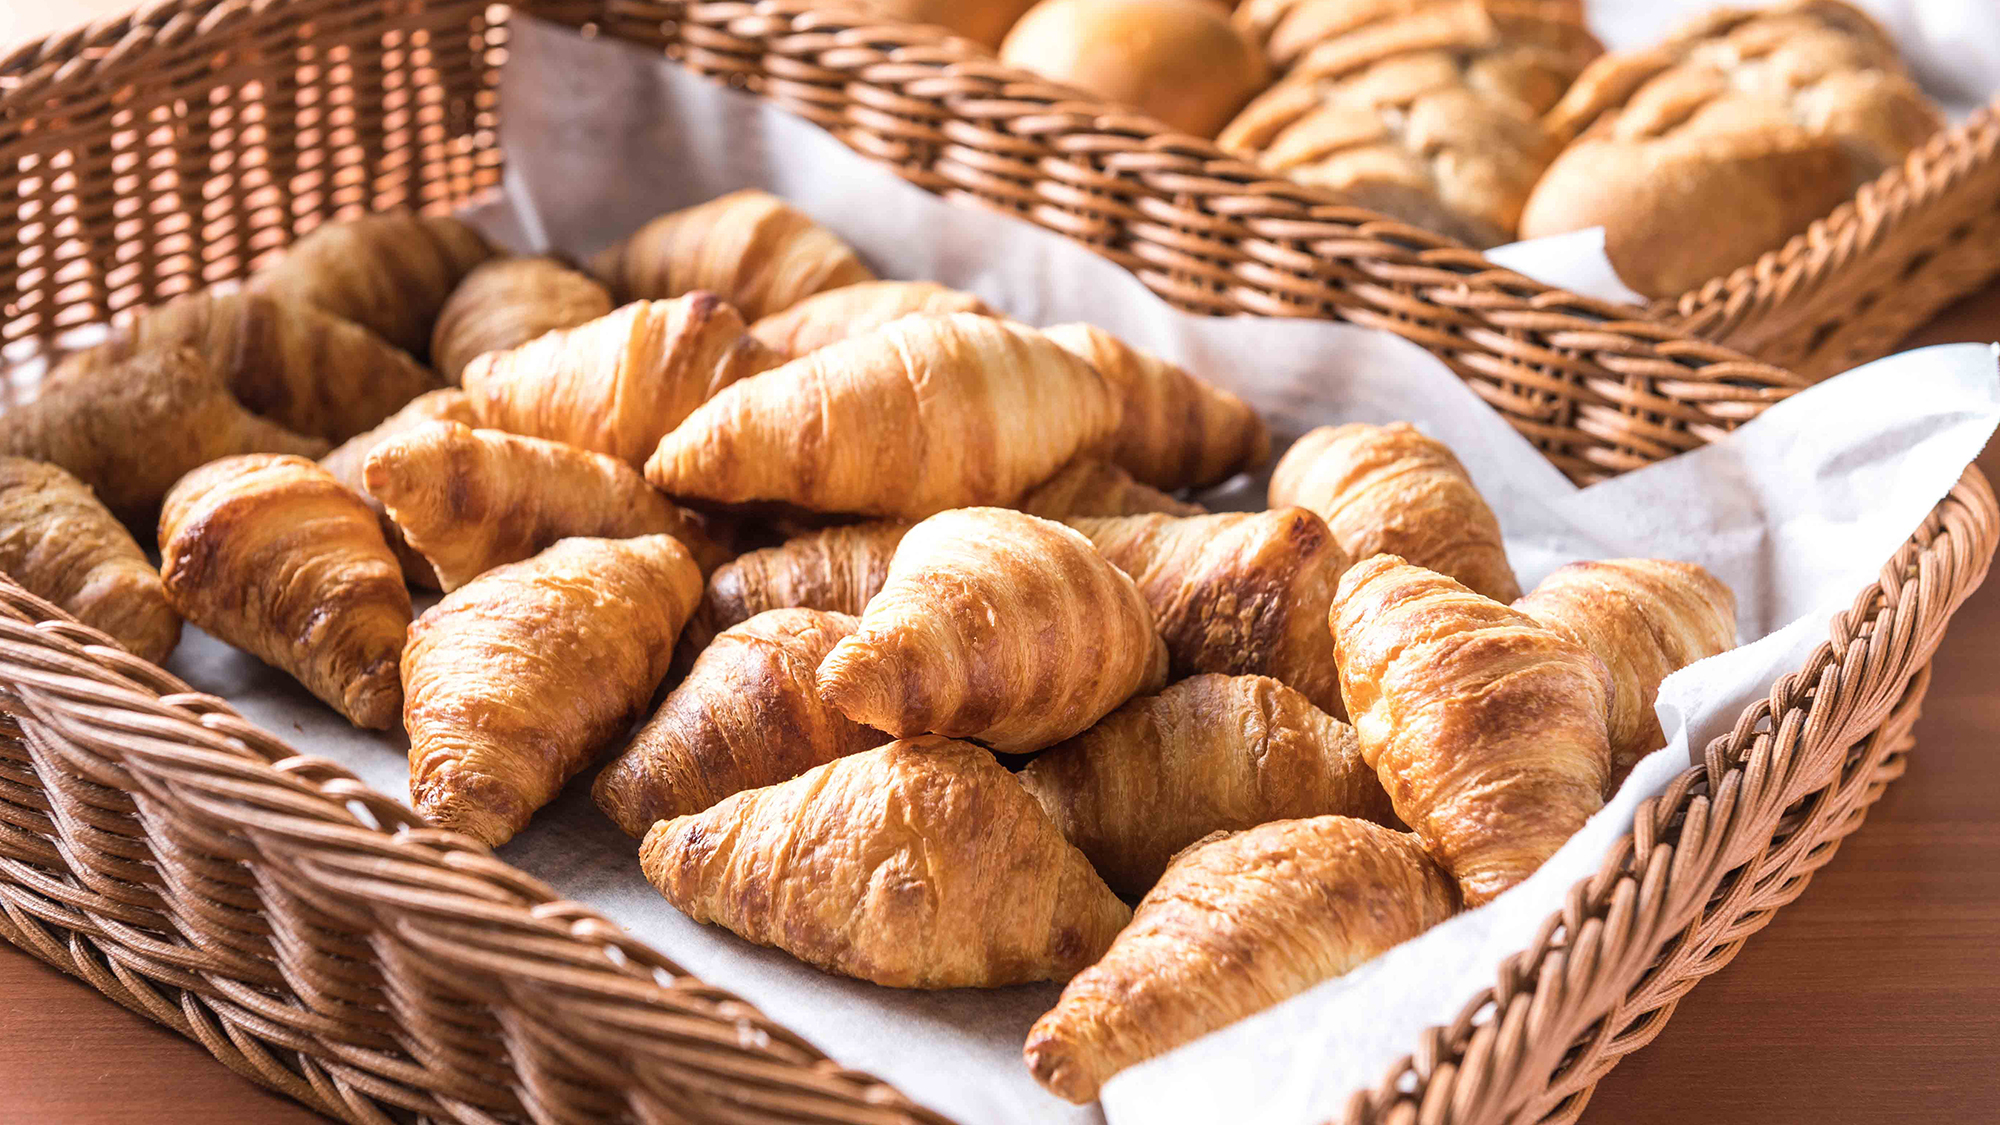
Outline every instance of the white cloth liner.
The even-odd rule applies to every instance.
[[[773,190],[841,233],[884,277],[929,278],[970,290],[1027,322],[1088,319],[1242,393],[1267,413],[1283,442],[1314,423],[1411,418],[1454,447],[1500,515],[1524,585],[1571,559],[1635,554],[1693,559],[1711,567],[1738,591],[1744,648],[1673,676],[1659,704],[1672,744],[1645,761],[1621,794],[1530,882],[1330,984],[1114,1080],[1102,1109],[1061,1104],[1030,1081],[1018,1055],[1027,1026],[1056,999],[1056,986],[934,993],[898,992],[829,976],[686,919],[653,894],[637,870],[634,847],[588,801],[588,772],[500,855],[599,909],[712,983],[736,991],[843,1063],[878,1074],[917,1100],[970,1125],[1004,1122],[1306,1121],[1337,1114],[1351,1089],[1374,1083],[1425,1027],[1450,1020],[1625,830],[1634,808],[1826,636],[1827,618],[1850,601],[1957,478],[2000,420],[1994,356],[1982,346],[1939,347],[1878,362],[1779,405],[1732,437],[1696,453],[1579,492],[1429,353],[1385,333],[1325,321],[1197,318],[1168,308],[1126,272],[1061,237],[1003,215],[943,202],[851,152],[816,128],[628,45],[595,41],[516,15],[503,94],[508,202],[478,217],[517,247],[589,253],[659,212],[749,185]],[[303,750],[338,760],[387,793],[406,793],[403,739],[356,732],[284,676],[192,629],[169,667]],[[1222,497],[1255,504],[1262,491],[1242,485]]]

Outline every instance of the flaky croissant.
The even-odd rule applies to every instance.
[[[359,727],[385,730],[392,725],[403,698],[397,670],[413,608],[398,565],[382,535],[376,514],[356,495],[312,461],[293,456],[256,454],[218,459],[186,475],[167,496],[160,519],[161,576],[173,605],[190,623],[284,671]]]
[[[430,589],[439,589],[439,581],[432,564],[405,541],[402,531],[390,519],[382,503],[368,492],[364,472],[368,456],[381,444],[432,422],[447,421],[473,426],[478,421],[463,390],[449,386],[418,396],[375,427],[344,442],[319,460],[322,467],[365,500],[380,515],[385,537],[403,569],[407,582]]]
[[[821,529],[791,538],[779,546],[748,552],[716,568],[708,579],[701,604],[685,630],[681,647],[697,652],[719,633],[765,612],[785,608],[804,608],[858,616],[886,580],[891,559],[912,524],[895,521],[869,521]]]
[[[850,720],[819,698],[814,673],[836,642],[852,634],[859,621],[850,615],[807,609],[780,609],[760,614],[717,635],[620,756],[599,774],[592,791],[600,808],[627,833],[640,837],[658,820],[700,812],[732,794],[784,782],[817,765],[882,745],[887,736]]]
[[[1156,689],[1165,681],[1166,654],[1145,601],[1130,578],[1101,557],[1080,534],[1059,524],[1005,509],[975,508],[944,512],[913,527],[899,544],[883,588],[868,604],[857,632],[836,645],[818,671],[821,694],[851,719],[902,738],[928,732],[978,740],[1004,752],[1035,751],[1083,730],[1136,693]]]
[[[775,946],[822,969],[894,988],[991,987],[1069,977],[1103,953],[1131,914],[1005,769],[984,749],[939,737],[892,743],[832,761],[785,783],[737,794],[700,813],[657,823],[641,845],[641,869],[667,900],[698,922],[720,924],[752,942]]]
[[[672,496],[721,504],[782,503],[815,511],[918,518],[951,508],[1012,502],[1084,447],[1104,440],[1118,424],[1118,403],[1098,372],[1031,329],[995,318],[962,314],[904,317],[870,333],[820,349],[756,379],[732,386],[702,406],[661,442],[646,466],[648,480]]]
[[[1049,1091],[1074,1103],[1089,1103],[1111,1076],[1337,977],[1452,916],[1459,906],[1453,884],[1410,835],[1344,816],[1276,821],[1195,845],[1176,858],[1099,962],[1078,974],[1030,1032],[1023,1052],[1030,1072]]]
[[[411,626],[402,664],[405,724],[410,740],[410,788],[415,808],[436,823],[496,846],[509,839],[640,715],[666,672],[676,635],[701,592],[700,571],[679,542],[666,534],[619,540],[576,538],[561,541],[530,559],[496,568],[446,596]]]
[[[181,619],[168,600],[161,578],[131,535],[81,481],[57,466],[0,454],[0,569],[25,589],[57,605],[81,621],[108,634],[135,655],[155,663],[163,662],[179,642]]]
[[[1128,471],[1136,480],[1166,490],[1211,486],[1240,472],[1260,468],[1270,453],[1270,435],[1260,416],[1241,399],[1148,352],[1133,347],[1100,328],[1081,322],[1044,328],[1047,337],[1091,364],[1113,385],[1122,403],[1122,423],[1102,451],[1105,459]]]
[[[483,236],[457,218],[391,213],[323,224],[296,242],[277,262],[251,276],[249,291],[312,305],[364,327],[420,359],[426,355],[434,322],[453,289],[468,272],[498,252]]]
[[[727,557],[692,518],[647,485],[635,470],[618,460],[561,443],[490,430],[476,430],[454,422],[433,422],[389,439],[371,452],[363,472],[368,493],[381,503],[410,546],[432,564],[441,590],[452,591],[495,567],[531,557],[564,538],[577,536],[619,539],[666,533],[681,541],[699,566],[714,567]]]
[[[1733,592],[1710,572],[1695,564],[1661,560],[1625,559],[1571,564],[1556,570],[1514,607],[1586,647],[1605,664],[1614,682],[1607,719],[1610,759],[1606,795],[1615,790],[1641,758],[1665,745],[1665,736],[1654,709],[1661,682],[1672,673],[1696,661],[1731,649],[1735,642],[1735,600]]]
[[[1382,554],[1357,564],[1343,577],[1331,619],[1343,691],[1364,755],[1375,768],[1400,817],[1457,880],[1468,905],[1481,905],[1531,874],[1601,806],[1608,766],[1605,714],[1612,681],[1602,662],[1570,638],[1439,574]]]
[[[1172,680],[1203,672],[1268,675],[1303,693],[1313,705],[1335,716],[1345,715],[1327,618],[1340,577],[1350,561],[1317,515],[1297,507],[1254,513],[1228,513],[1191,517],[1152,515],[1072,520],[1104,557],[1133,577],[1147,601],[1168,650]]]
[[[527,257],[490,260],[469,272],[453,290],[437,316],[429,347],[434,364],[447,381],[457,385],[466,364],[483,353],[513,349],[551,331],[574,327],[609,314],[614,308],[608,291],[591,277],[547,257]]]
[[[511,350],[480,355],[463,368],[462,381],[483,426],[560,441],[640,466],[664,437],[701,404],[737,381],[777,365],[782,359],[749,336],[739,313],[709,293],[698,292],[670,301],[639,301],[577,327],[550,332]]]
[[[1046,519],[1064,520],[1093,517],[1111,517],[1157,513],[1175,516],[1194,516],[1207,512],[1200,504],[1182,501],[1134,479],[1124,469],[1090,456],[1079,456],[1025,494],[1011,506]]]
[[[1082,733],[1039,754],[1017,777],[1114,890],[1134,898],[1153,886],[1177,852],[1214,831],[1246,829],[1275,820],[1337,814],[1388,824],[1395,817],[1382,786],[1360,753],[1353,730],[1278,681],[1265,677],[1203,674],[1178,681],[1157,694],[1131,700]]]
[[[1300,438],[1278,463],[1270,483],[1269,500],[1272,507],[1292,505],[1308,508],[1322,517],[1352,559],[1364,559],[1377,554],[1393,554],[1452,578],[1494,601],[1511,602],[1521,591],[1507,559],[1498,521],[1450,449],[1404,422],[1383,426],[1355,423],[1317,429]]]
[[[61,363],[41,384],[39,397],[0,413],[0,452],[58,465],[92,488],[99,499],[128,526],[150,528],[169,489],[187,472],[217,458],[252,452],[292,453],[315,457],[327,452],[326,442],[292,432],[243,409],[204,358],[188,348],[152,350],[120,361],[97,351],[83,352]]]
[[[814,294],[791,306],[758,319],[750,328],[750,333],[776,352],[794,358],[847,338],[869,332],[903,316],[917,314],[968,313],[993,316],[995,311],[974,295],[926,281],[865,281]]]
[[[753,321],[786,308],[815,293],[873,279],[873,274],[838,236],[766,192],[745,189],[653,219],[623,241],[594,258],[591,267],[621,301],[670,298],[698,290],[713,291]]]
[[[151,350],[187,346],[202,354],[243,406],[294,431],[340,442],[375,426],[413,398],[438,387],[437,377],[407,354],[365,328],[308,304],[247,293],[218,295],[205,291],[178,298],[146,313],[101,348],[110,362]]]

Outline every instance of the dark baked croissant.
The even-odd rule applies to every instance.
[[[609,292],[589,276],[546,257],[495,259],[473,269],[454,288],[438,315],[429,346],[437,370],[452,384],[459,383],[464,366],[483,353],[513,349],[553,330],[575,327],[611,313],[613,307]]]
[[[912,524],[894,521],[870,521],[826,528],[792,538],[778,546],[748,552],[715,569],[709,578],[701,604],[683,633],[682,650],[698,652],[719,633],[769,610],[797,607],[859,616],[886,579],[891,558]]]
[[[1202,515],[1207,510],[1199,504],[1183,501],[1133,479],[1124,469],[1090,456],[1079,456],[1011,505],[1023,511],[1047,519],[1066,520],[1080,518],[1113,517],[1154,513],[1176,516]]]
[[[815,293],[872,279],[873,275],[835,234],[766,192],[747,189],[656,218],[593,260],[591,267],[621,301],[670,298],[698,290],[714,292],[752,321],[789,307]]]
[[[992,316],[996,313],[976,296],[927,281],[863,281],[814,294],[789,307],[758,319],[750,328],[751,334],[778,353],[794,358],[856,335],[864,334],[905,315],[961,312]]]
[[[364,327],[415,356],[425,357],[435,320],[453,289],[469,271],[498,252],[475,230],[457,218],[391,213],[323,224],[293,244],[277,262],[251,276],[249,291],[312,305]]]
[[[1003,766],[981,748],[940,738],[921,738],[842,757],[785,783],[735,794],[705,811],[655,824],[641,845],[641,868],[666,899],[698,922],[721,924],[748,940],[777,947],[821,969],[897,988],[991,987],[1068,977],[1098,958],[1131,915]]]

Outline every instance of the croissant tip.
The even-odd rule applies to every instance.
[[[1023,1051],[1023,1057],[1032,1077],[1048,1092],[1071,1103],[1082,1105],[1096,1100],[1101,1089],[1101,1082],[1093,1082],[1078,1064],[1070,1043],[1061,1037],[1045,1030],[1038,1024],[1031,1032]]]
[[[644,838],[656,820],[646,816],[634,800],[628,798],[628,790],[642,786],[642,778],[627,776],[622,757],[615,760],[598,774],[592,785],[592,800],[604,815],[628,835],[635,838]]]
[[[397,660],[381,662],[382,667],[372,669],[347,687],[343,694],[342,709],[356,727],[374,730],[388,730],[396,723],[403,705],[403,694]]]

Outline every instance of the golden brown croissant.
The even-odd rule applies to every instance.
[[[405,724],[410,738],[410,786],[415,808],[434,822],[497,846],[525,827],[531,817],[640,715],[664,675],[678,631],[700,595],[700,572],[682,545],[669,535],[616,540],[581,538],[565,539],[530,559],[496,568],[446,596],[412,625],[402,664]]]
[[[1030,1072],[1049,1091],[1075,1103],[1091,1102],[1109,1077],[1337,977],[1452,916],[1459,906],[1451,881],[1407,834],[1342,816],[1274,822],[1198,844],[1177,857],[1099,962],[1078,974],[1030,1032],[1023,1052]]]
[[[1017,777],[1114,890],[1134,898],[1153,886],[1177,852],[1214,831],[1246,829],[1275,820],[1335,814],[1392,824],[1394,815],[1381,784],[1360,754],[1353,729],[1312,705],[1304,696],[1269,677],[1202,674],[1171,684],[1159,694],[1135,698],[1082,733],[1039,754]]]
[[[374,428],[351,438],[320,459],[320,465],[366,501],[380,515],[383,532],[409,583],[431,589],[439,589],[439,581],[430,561],[409,546],[379,500],[368,493],[364,472],[368,456],[380,445],[431,422],[448,421],[469,425],[477,424],[468,396],[458,387],[446,387],[420,395]]]
[[[58,465],[91,487],[103,504],[130,526],[150,527],[168,490],[188,471],[220,457],[252,452],[275,452],[319,456],[328,450],[324,441],[299,435],[246,411],[231,395],[205,360],[188,348],[154,350],[119,361],[92,350],[63,361],[42,383],[39,397],[0,413],[0,452]]]
[[[623,241],[594,258],[591,267],[621,301],[670,298],[701,289],[715,293],[752,321],[789,307],[818,292],[873,279],[873,274],[838,236],[766,192],[745,189],[653,219]]]
[[[670,301],[638,301],[580,326],[547,333],[515,349],[481,355],[465,366],[461,378],[483,426],[560,441],[640,466],[665,436],[701,404],[731,384],[777,365],[782,359],[749,336],[740,314],[710,294],[701,291]]]
[[[722,631],[702,652],[687,675],[620,755],[598,777],[592,791],[600,808],[630,835],[641,836],[658,820],[700,812],[733,793],[781,783],[825,762],[883,745],[887,736],[846,718],[819,698],[814,673],[836,642],[852,634],[859,622],[852,616],[809,609],[777,609]]]
[[[177,645],[182,620],[169,602],[160,578],[133,537],[83,483],[57,466],[0,454],[0,569],[27,590],[56,604],[81,621],[108,634],[135,655],[155,663],[163,662]]]
[[[1079,456],[1011,505],[1041,518],[1063,520],[1094,517],[1111,517],[1157,513],[1175,516],[1195,516],[1207,512],[1200,504],[1182,501],[1133,479],[1124,469],[1090,456]]]
[[[1281,681],[1333,716],[1345,715],[1327,620],[1340,577],[1350,561],[1317,515],[1296,507],[1253,513],[1228,513],[1191,517],[1152,515],[1071,520],[1105,558],[1132,576],[1147,601],[1169,652],[1171,680],[1205,672],[1266,675]]]
[[[686,514],[648,486],[636,470],[618,460],[561,443],[490,430],[476,430],[454,422],[434,422],[384,441],[370,456],[363,472],[369,494],[381,502],[409,545],[433,565],[441,590],[452,591],[495,567],[531,557],[564,538],[578,536],[620,539],[655,534],[672,534],[706,570],[726,560],[721,548]]]
[[[144,314],[130,327],[102,346],[106,363],[149,351],[187,346],[202,354],[245,408],[297,432],[341,442],[381,422],[413,398],[439,386],[436,376],[409,356],[365,328],[308,304],[243,293],[216,295],[205,291],[178,298]]]
[[[1343,691],[1364,755],[1376,770],[1400,817],[1458,880],[1468,906],[1482,904],[1531,874],[1601,806],[1608,765],[1605,713],[1612,682],[1602,662],[1571,639],[1444,576],[1383,554],[1356,564],[1343,578],[1331,618]]]
[[[1080,534],[1059,524],[1005,509],[977,508],[944,512],[913,527],[899,544],[883,588],[868,605],[857,633],[836,645],[818,671],[821,694],[851,719],[902,738],[927,733],[977,739],[1003,752],[1035,751],[1085,729],[1136,693],[1157,689],[1165,680],[1166,654],[1144,600],[1130,578],[1101,557]]]
[[[1378,554],[1393,554],[1452,578],[1493,600],[1510,603],[1521,591],[1507,559],[1498,521],[1450,449],[1404,422],[1383,426],[1356,423],[1316,429],[1299,439],[1278,463],[1270,483],[1270,506],[1298,505],[1320,514],[1350,557],[1359,560]]]
[[[161,573],[171,603],[190,623],[284,671],[359,727],[385,730],[392,725],[402,700],[397,668],[412,614],[410,597],[372,509],[314,462],[296,456],[253,454],[217,460],[186,475],[167,496],[160,520]]]
[[[608,314],[614,309],[608,291],[591,277],[547,257],[495,259],[476,267],[459,282],[437,316],[429,347],[434,363],[446,380],[457,385],[466,364],[483,353],[513,349],[551,331],[578,326]]]
[[[1115,388],[1123,406],[1121,426],[1102,452],[1105,459],[1128,471],[1136,480],[1164,490],[1212,486],[1240,472],[1260,468],[1270,453],[1270,436],[1260,416],[1239,398],[1150,353],[1132,347],[1111,334],[1089,324],[1071,323],[1044,329],[1044,335],[1094,366]]]
[[[1695,564],[1660,560],[1624,559],[1570,564],[1551,573],[1536,589],[1515,603],[1515,608],[1583,645],[1607,665],[1613,684],[1607,721],[1610,755],[1607,795],[1618,787],[1640,758],[1666,744],[1654,707],[1661,682],[1671,673],[1696,661],[1731,649],[1735,642],[1735,599],[1732,591],[1707,570]]]
[[[777,947],[818,968],[887,986],[911,988],[991,987],[1068,977],[1099,957],[1131,915],[1003,766],[982,748],[938,737],[892,743],[832,761],[783,784],[736,794],[705,811],[655,824],[641,845],[641,868],[666,899],[698,922],[720,924],[750,941]]]
[[[709,578],[701,604],[683,633],[682,650],[700,652],[718,633],[770,610],[798,607],[859,616],[886,579],[890,561],[911,524],[897,521],[870,521],[826,528],[789,539],[779,546],[749,552],[715,569]]]
[[[1118,405],[1104,377],[1030,328],[992,318],[962,314],[904,317],[870,333],[815,351],[762,377],[731,387],[700,407],[660,443],[646,467],[648,480],[670,495],[724,504],[779,502],[816,511],[918,518],[951,508],[1011,502],[1045,479],[1082,447],[1102,441],[1117,425]]]
[[[452,291],[468,272],[498,252],[483,236],[457,218],[394,213],[326,223],[299,239],[279,260],[251,277],[249,291],[312,305],[367,328],[398,347],[420,358],[426,354],[435,320]]]
[[[787,308],[762,317],[749,327],[751,334],[778,353],[795,358],[828,345],[870,331],[905,315],[962,312],[989,316],[998,315],[978,297],[928,281],[865,281],[812,295]]]

